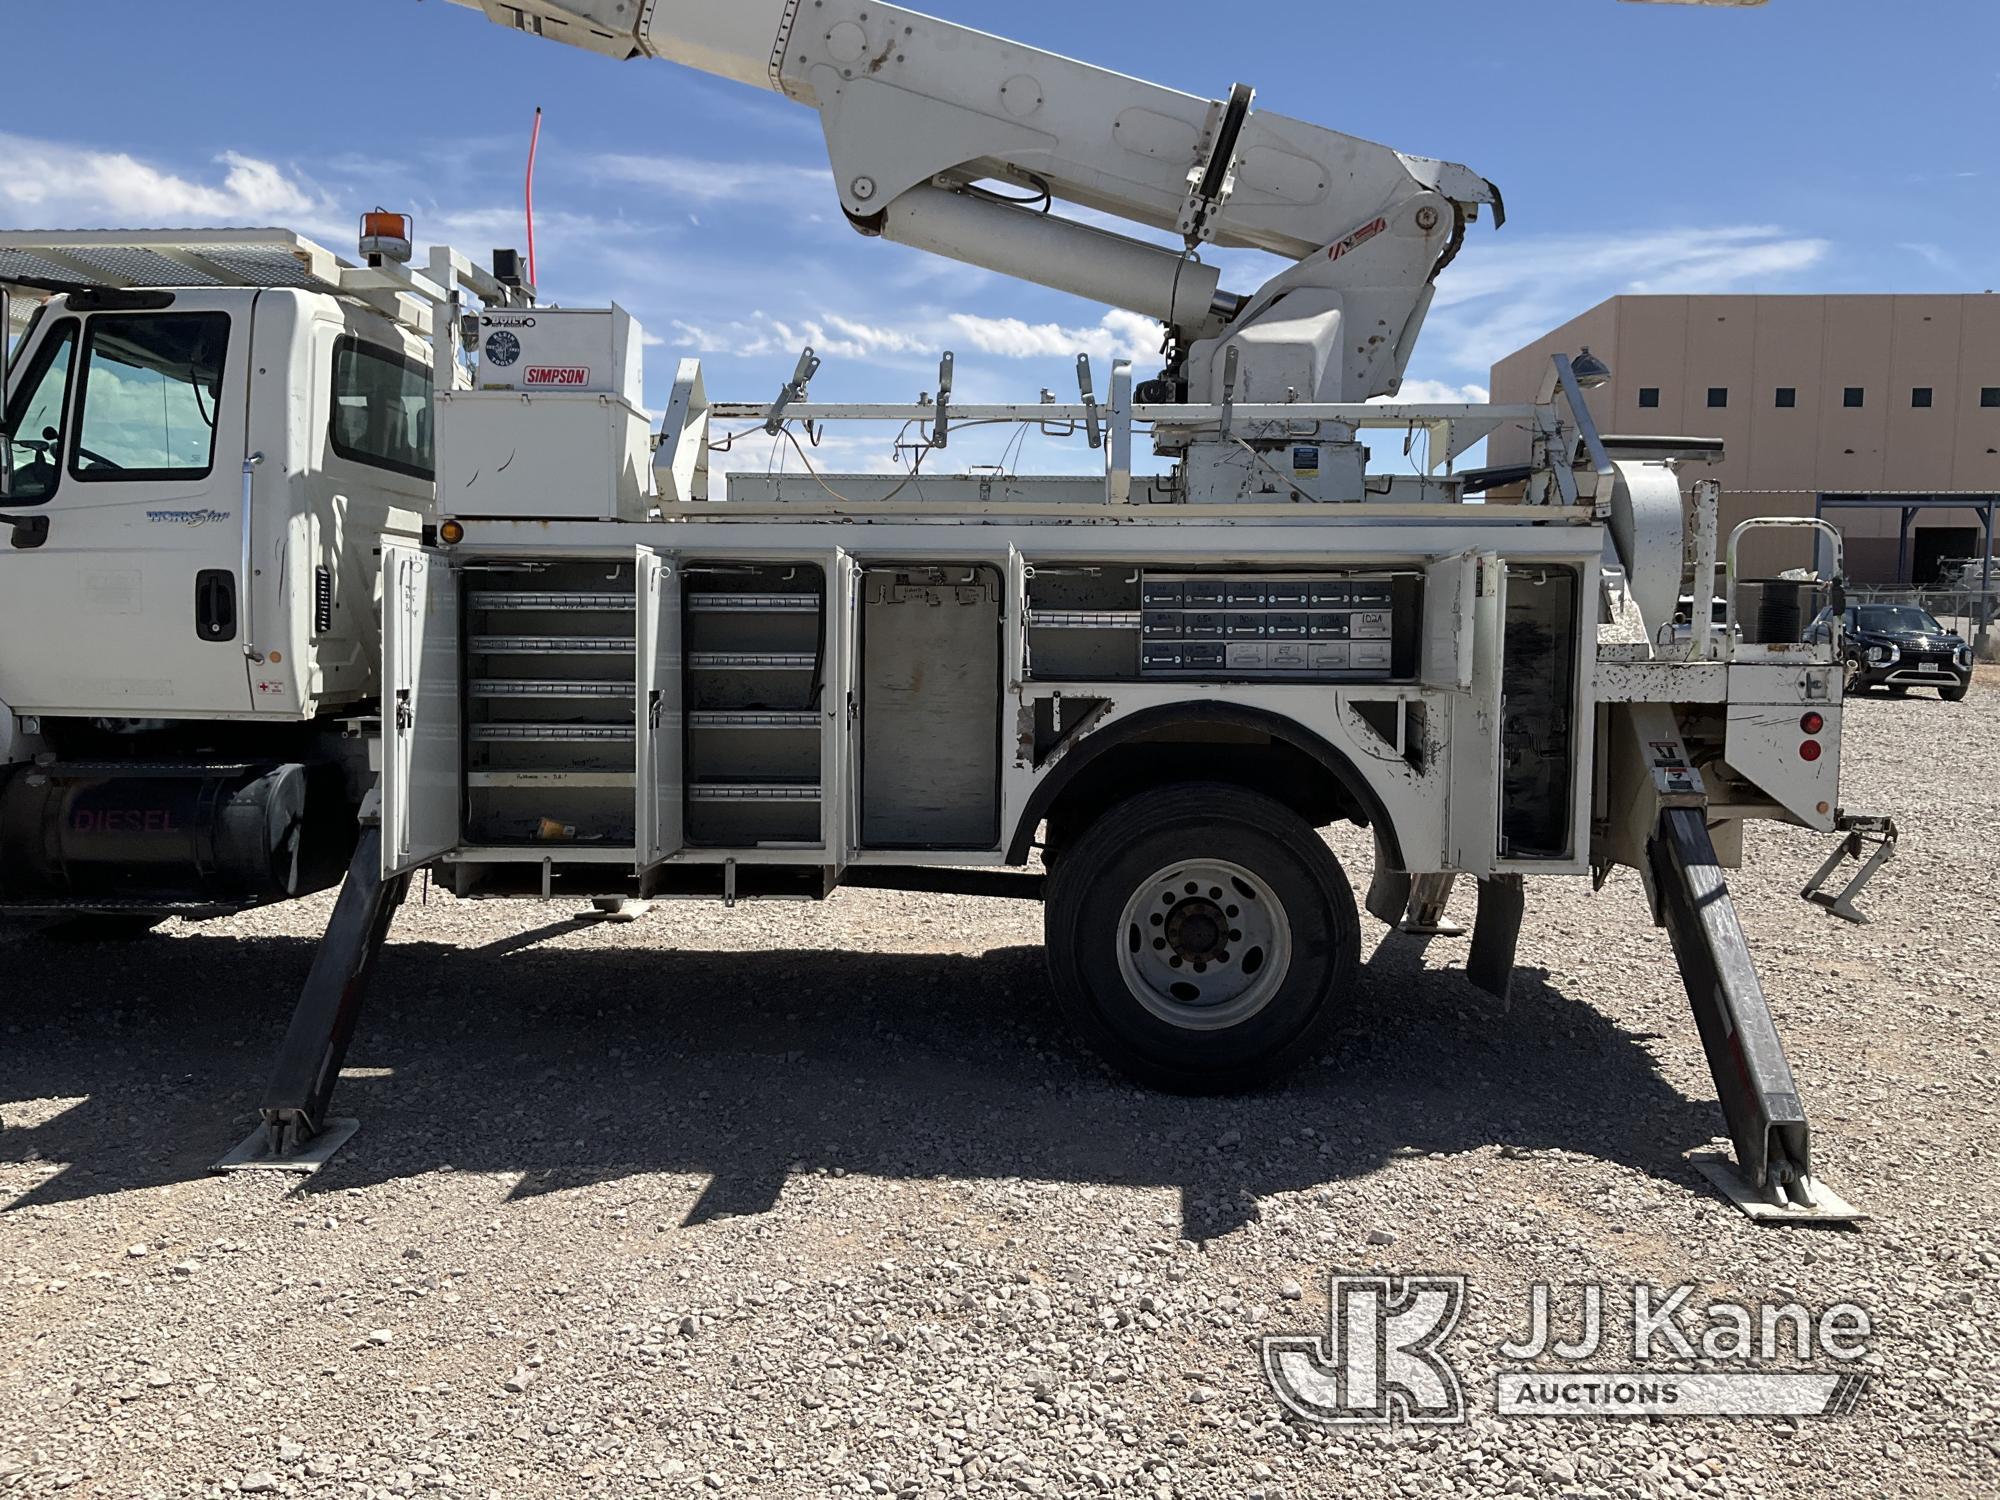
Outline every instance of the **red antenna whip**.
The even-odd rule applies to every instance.
[[[536,107],[526,175],[525,193],[527,228],[527,242],[528,280],[531,285],[539,286],[534,219],[534,189],[536,168],[543,113],[542,108]]]

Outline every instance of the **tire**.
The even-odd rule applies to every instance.
[[[1959,703],[1966,697],[1969,690],[1970,683],[1968,679],[1950,687],[1944,687],[1939,689],[1940,698],[1947,703]]]
[[[1342,867],[1312,827],[1276,800],[1227,784],[1188,782],[1141,793],[1111,808],[1066,849],[1049,882],[1045,920],[1047,961],[1059,1004],[1074,1029],[1106,1062],[1144,1085],[1183,1094],[1235,1093],[1269,1082],[1319,1054],[1355,989],[1361,950],[1356,902]]]
[[[1903,698],[1907,697],[1910,690],[1907,686],[1891,684],[1889,688],[1891,695],[1897,698]]]

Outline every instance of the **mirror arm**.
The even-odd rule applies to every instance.
[[[12,294],[9,288],[0,285],[0,502],[11,495],[12,469],[12,431],[7,416],[12,357]]]

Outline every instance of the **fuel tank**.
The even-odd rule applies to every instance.
[[[355,841],[355,824],[338,767],[297,764],[145,765],[105,762],[16,767],[0,787],[0,900],[149,900],[257,905],[303,896],[338,883]]]

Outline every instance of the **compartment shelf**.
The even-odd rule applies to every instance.
[[[816,614],[820,606],[818,596],[812,594],[752,593],[692,595],[688,602],[689,612],[699,614],[764,614],[781,613]]]
[[[627,790],[636,788],[636,774],[628,771],[594,770],[571,771],[551,770],[526,771],[475,771],[467,773],[466,781],[469,788],[487,789],[559,788],[573,790]]]
[[[698,711],[688,715],[688,727],[693,730],[817,731],[821,726],[821,717],[816,711]]]
[[[818,803],[821,798],[821,789],[817,784],[786,783],[710,782],[693,785],[687,790],[690,801],[701,803]]]
[[[470,688],[471,695],[478,698],[507,699],[633,699],[636,688],[632,682],[540,679],[475,679]]]
[[[817,664],[818,658],[812,653],[752,653],[696,652],[688,655],[688,664],[691,670],[720,672],[735,671],[809,671]]]
[[[471,610],[485,612],[612,612],[633,613],[637,603],[630,592],[532,592],[476,591],[469,595],[468,604]]]
[[[491,656],[548,655],[634,655],[637,643],[631,637],[496,636],[474,636],[470,647],[475,653]]]
[[[632,725],[487,723],[473,726],[471,738],[479,743],[522,742],[565,743],[633,743],[636,739],[636,727]]]

